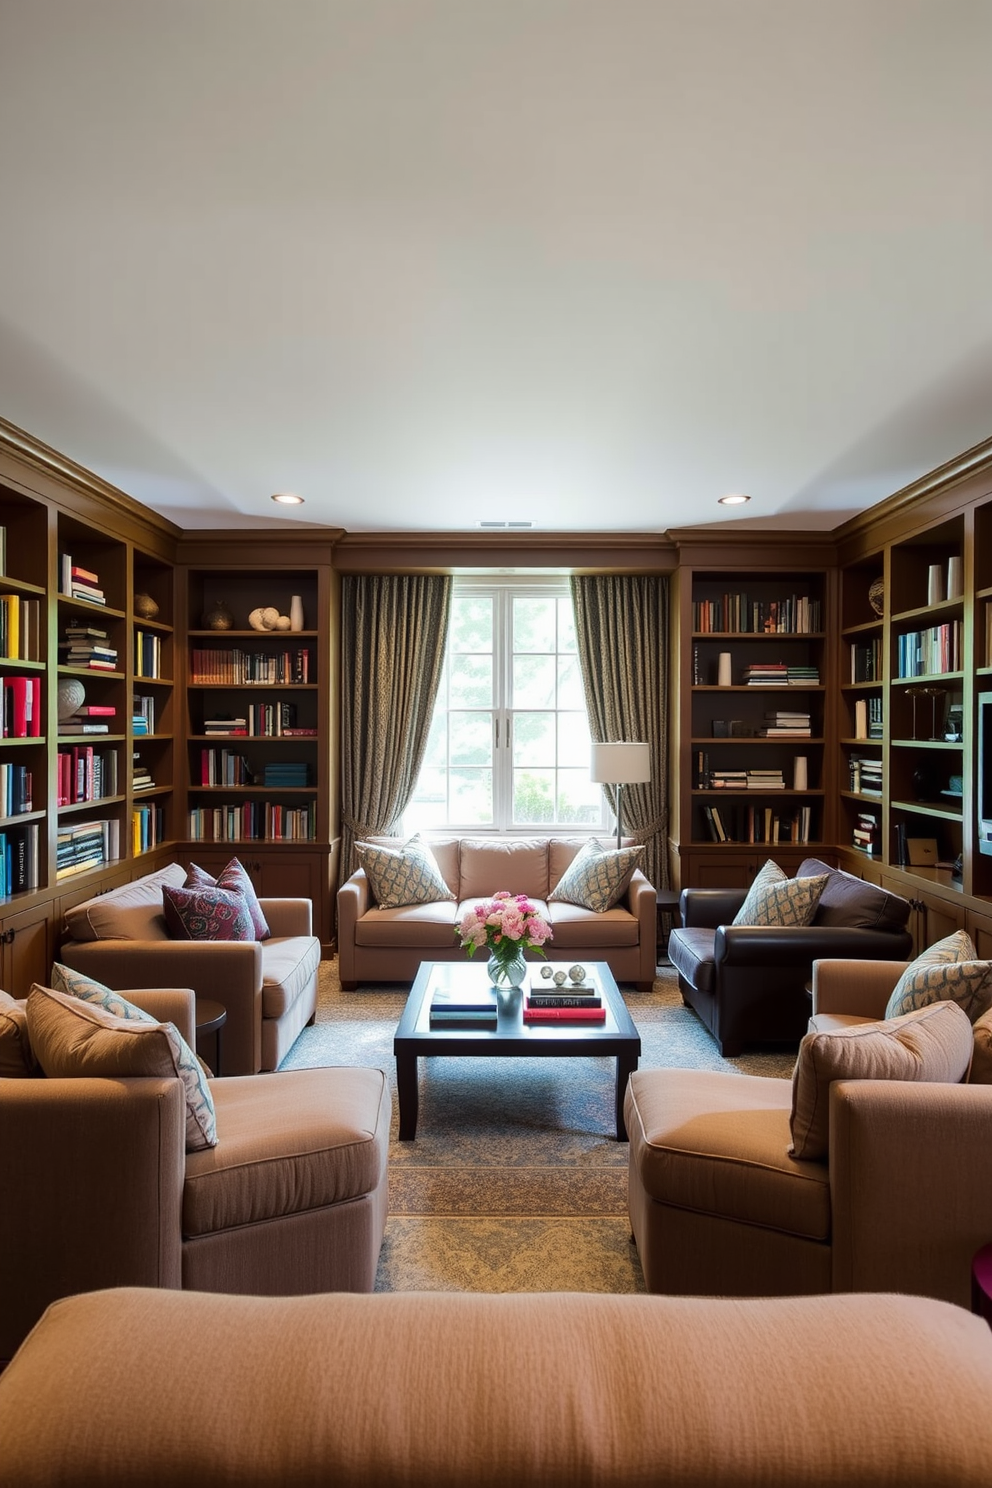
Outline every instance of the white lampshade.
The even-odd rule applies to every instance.
[[[591,744],[591,757],[590,778],[594,783],[615,784],[647,782],[651,778],[649,745],[645,742],[609,742]]]

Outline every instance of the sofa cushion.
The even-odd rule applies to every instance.
[[[391,908],[454,899],[453,892],[443,878],[433,853],[428,845],[416,834],[398,849],[365,842],[355,842],[356,855],[367,876],[377,906]]]
[[[812,923],[818,901],[827,881],[827,875],[788,878],[775,862],[769,858],[758,873],[732,923],[741,926],[803,927]]]
[[[571,948],[582,949],[602,949],[620,946],[637,946],[639,942],[639,922],[626,908],[618,906],[601,913],[594,913],[566,902],[554,902],[545,907],[538,904],[539,912],[546,915],[552,928],[554,949],[559,954]]]
[[[167,885],[162,890],[165,919],[173,939],[218,942],[248,942],[256,939],[248,905],[241,894],[228,889],[205,887],[186,888]]]
[[[192,1050],[171,1023],[159,1024],[141,1012],[140,1017],[118,1017],[97,1003],[33,984],[27,1000],[27,1017],[31,1046],[45,1075],[50,1078],[102,1077],[115,1078],[142,1076],[180,1079],[184,1089],[186,1108],[186,1148],[188,1152],[216,1144],[217,1136],[212,1094]]]
[[[549,904],[560,902],[572,904],[596,913],[603,913],[613,908],[625,891],[644,853],[643,845],[605,849],[597,838],[591,838],[575,856],[547,897]]]
[[[216,878],[199,865],[190,864],[183,887],[218,887],[240,893],[245,900],[249,910],[256,940],[261,941],[268,939],[271,933],[248,872],[237,857],[231,859]]]
[[[479,839],[463,838],[460,849],[460,901],[474,903],[491,898],[494,893],[504,890],[514,895],[523,893],[534,899],[548,900],[548,867],[549,845],[547,839]]]
[[[714,953],[716,932],[714,928],[700,927],[676,927],[671,932],[668,942],[668,956],[672,964],[683,978],[700,993],[713,994],[715,982],[715,962]]]
[[[442,948],[449,950],[456,945],[455,935],[460,911],[469,906],[456,905],[447,901],[437,903],[389,909],[371,908],[356,921],[354,933],[355,944],[364,947],[427,950]]]
[[[163,911],[163,886],[181,886],[185,880],[185,871],[180,864],[169,864],[164,868],[77,905],[65,911],[65,921],[70,937],[76,941],[86,942],[108,939],[165,940],[170,938]]]
[[[340,1067],[330,1071],[326,1068],[225,1078],[214,1083],[219,1141],[215,1148],[188,1156],[182,1208],[182,1234],[189,1239],[360,1198],[374,1190],[381,1179],[382,1156],[377,1138],[381,1104],[389,1099],[385,1076],[379,1069]]]
[[[262,954],[263,983],[262,988],[262,1017],[268,1019],[281,1017],[293,1004],[310,983],[317,971],[320,960],[320,942],[313,936],[272,938],[265,943]]]
[[[40,1071],[31,1050],[25,1003],[17,1000],[4,991],[0,991],[0,1078],[29,1078],[39,1075]]]
[[[886,1018],[892,1018],[939,1000],[956,1001],[973,1023],[989,1009],[992,998],[992,963],[978,959],[976,948],[965,931],[957,931],[930,946],[905,970],[891,993],[885,1012]]]
[[[827,875],[829,879],[820,897],[813,923],[817,925],[874,929],[895,932],[905,928],[911,911],[909,901],[840,869],[833,868],[816,858],[808,858],[799,866],[797,877]]]
[[[777,1078],[672,1068],[634,1072],[630,1078],[627,1104],[631,1167],[652,1199],[681,1209],[760,1226],[820,1242],[830,1238],[830,1199],[827,1165],[800,1164],[788,1154],[791,1093],[788,1082]],[[631,1107],[637,1118],[630,1122]]]
[[[855,1024],[832,1032],[810,1032],[802,1039],[793,1077],[791,1128],[793,1156],[806,1160],[823,1160],[828,1156],[829,1086],[834,1080],[897,1080],[915,1082],[958,1083],[964,1079],[971,1061],[973,1041],[971,1026],[962,1009],[954,1002],[939,1002],[885,1021]]]

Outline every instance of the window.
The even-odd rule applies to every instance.
[[[404,815],[404,830],[527,830],[539,826],[549,831],[602,830],[607,822],[602,788],[589,779],[590,738],[575,638],[573,608],[567,580],[543,578],[504,580],[455,579],[446,658],[425,757],[414,795]]]

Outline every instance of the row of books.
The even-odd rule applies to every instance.
[[[200,752],[200,784],[205,787],[250,785],[255,783],[255,776],[246,758],[241,754],[227,749],[203,748]]]
[[[759,768],[737,769],[728,768],[711,770],[705,788],[738,791],[785,789],[784,775],[781,768]]]
[[[247,652],[237,648],[222,650],[218,648],[193,648],[191,658],[191,682],[202,685],[250,685],[305,684],[315,680],[311,648],[305,647],[292,650],[288,649],[277,652]]]
[[[693,631],[700,633],[770,633],[807,635],[820,633],[822,629],[822,610],[820,601],[807,595],[786,597],[774,600],[755,599],[742,592],[734,592],[712,599],[701,599],[693,602],[692,611]]]
[[[856,699],[854,713],[854,737],[859,740],[883,739],[883,702],[881,694]]]
[[[268,802],[247,802],[216,807],[190,809],[188,815],[188,836],[190,840],[223,842],[258,841],[316,841],[316,801],[303,806],[290,807]]]
[[[161,677],[162,653],[162,638],[158,634],[138,629],[134,632],[135,652],[135,675],[139,678],[152,678],[157,679]]]
[[[896,639],[896,675],[901,679],[960,671],[962,666],[963,626],[959,619],[922,630],[900,634]]]
[[[155,734],[155,698],[151,696],[140,695],[134,694],[132,706],[132,732],[137,735]]]
[[[3,678],[2,725],[2,736],[9,738],[41,738],[42,703],[41,698],[41,677],[13,675]]]
[[[819,668],[814,665],[805,665],[761,662],[748,664],[744,669],[743,676],[745,685],[764,688],[782,686],[808,687],[819,685]]]
[[[135,856],[147,852],[164,840],[165,834],[165,820],[164,809],[160,806],[151,804],[135,808],[132,812],[132,851]]]
[[[105,818],[59,825],[57,833],[56,862],[56,877],[59,881],[118,859],[120,855],[120,822],[115,818]]]
[[[33,780],[32,771],[24,764],[0,763],[0,816],[10,817],[29,812],[33,809]]]
[[[63,552],[60,556],[59,581],[60,593],[74,599],[105,605],[106,597],[104,592],[100,587],[100,581],[97,573],[80,565],[74,564],[70,554]]]
[[[865,642],[852,642],[850,646],[851,662],[850,682],[855,683],[881,681],[883,677],[883,646],[881,637],[877,637]]]
[[[0,595],[0,655],[7,659],[41,661],[41,601],[37,599],[24,599],[14,595]]]
[[[813,819],[810,805],[799,806],[790,816],[773,808],[750,805],[735,809],[704,804],[702,810],[709,837],[713,842],[764,843],[808,843],[811,839]]]
[[[117,751],[113,749],[98,751],[91,745],[80,745],[68,750],[59,750],[57,760],[57,803],[59,807],[116,796],[118,792],[118,774]]]
[[[6,898],[16,893],[30,891],[38,888],[40,883],[40,851],[39,824],[35,822],[0,832],[0,897]]]
[[[849,760],[850,788],[853,793],[881,797],[883,793],[883,770],[881,757],[875,758],[866,756],[852,755]]]

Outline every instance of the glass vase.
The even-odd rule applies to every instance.
[[[501,959],[495,953],[491,954],[487,966],[487,973],[492,984],[498,989],[508,990],[524,986],[527,976],[527,965],[522,951],[519,950],[509,958]]]

